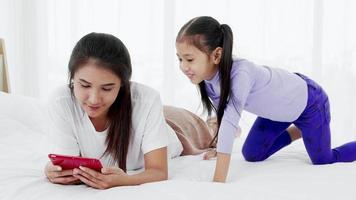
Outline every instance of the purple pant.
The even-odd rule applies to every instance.
[[[291,142],[291,138],[286,130],[292,123],[302,131],[302,137],[309,156],[313,164],[329,164],[337,162],[351,162],[356,160],[356,142],[351,142],[331,150],[330,139],[330,108],[328,96],[320,86],[312,80],[301,74],[296,74],[298,75],[307,82],[308,90],[308,99],[306,107],[298,119],[292,122],[279,122],[259,117],[255,121],[247,137],[242,149],[242,152],[246,160],[254,162],[264,160],[282,148],[290,144]]]

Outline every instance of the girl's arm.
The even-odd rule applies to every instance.
[[[213,181],[216,182],[225,182],[228,173],[231,156],[230,154],[221,153],[217,153],[217,158],[215,171]]]
[[[211,149],[204,154],[203,159],[205,160],[209,160],[213,158],[217,157],[216,165],[215,170],[213,181],[216,182],[225,182],[228,173],[231,156],[230,154],[222,153],[217,153],[216,149]]]
[[[163,147],[149,152],[145,154],[144,153],[145,169],[143,172],[133,175],[129,175],[121,169],[117,167],[110,167],[102,169],[101,173],[85,167],[80,167],[80,169],[73,169],[73,176],[77,178],[84,183],[94,188],[101,189],[106,189],[117,186],[136,185],[143,184],[143,183],[167,180],[168,176],[167,150],[167,147]]]

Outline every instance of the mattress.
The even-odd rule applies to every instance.
[[[31,199],[87,199],[154,199],[158,200],[213,199],[235,199],[244,200],[268,199],[279,200],[294,199],[298,200],[335,199],[356,199],[356,162],[316,166],[312,165],[308,157],[301,140],[296,142],[277,153],[265,161],[252,163],[244,160],[241,154],[241,148],[244,138],[239,138],[235,142],[227,183],[217,183],[211,182],[216,160],[202,160],[202,155],[184,156],[169,160],[169,179],[165,181],[149,183],[136,186],[117,187],[105,190],[97,190],[84,185],[60,185],[50,183],[45,177],[43,169],[48,160],[47,156],[51,148],[47,142],[44,125],[43,104],[31,98],[0,93],[0,200]]]

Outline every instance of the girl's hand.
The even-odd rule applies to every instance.
[[[211,149],[206,152],[203,157],[204,160],[209,160],[216,157],[217,155],[216,149],[214,148],[215,149]]]
[[[128,175],[121,169],[117,167],[112,167],[102,168],[101,173],[96,171],[89,168],[84,167],[80,166],[78,170],[77,168],[73,170],[73,176],[77,178],[82,182],[91,187],[98,189],[106,189],[117,186],[122,185],[122,183],[126,180]]]
[[[67,185],[76,184],[80,183],[80,180],[77,178],[73,176],[73,170],[62,170],[60,166],[56,165],[54,165],[50,162],[46,165],[45,170],[45,174],[49,181],[53,183]]]

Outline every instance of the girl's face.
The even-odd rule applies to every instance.
[[[74,92],[75,97],[79,102],[82,108],[88,115],[92,119],[106,119],[108,111],[110,107],[114,102],[119,92],[121,85],[121,81],[119,77],[115,74],[109,70],[97,65],[93,62],[89,62],[82,66],[75,72],[73,80]]]
[[[204,80],[209,80],[213,78],[216,73],[218,69],[218,64],[220,63],[221,53],[222,49],[219,47],[214,50],[209,56],[204,52],[200,50],[196,47],[186,42],[180,42],[176,44],[177,55],[180,63],[180,68],[184,74],[188,77],[193,84],[198,84]]]

